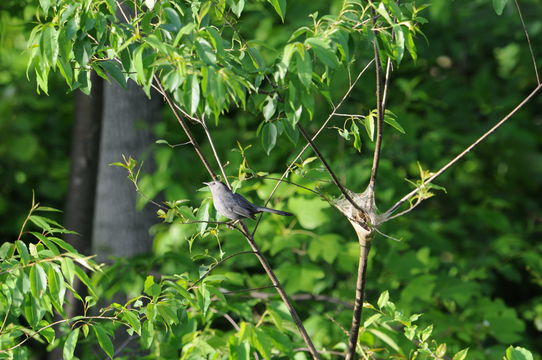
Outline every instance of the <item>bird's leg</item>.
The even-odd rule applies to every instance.
[[[228,228],[232,229],[233,230],[234,230],[237,223],[239,223],[240,220],[238,219],[227,223]]]

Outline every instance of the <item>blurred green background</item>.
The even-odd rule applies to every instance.
[[[424,313],[420,323],[433,323],[435,336],[456,351],[469,345],[472,359],[496,359],[509,344],[520,345],[542,354],[542,206],[542,99],[539,95],[487,140],[436,182],[447,189],[404,217],[384,225],[380,231],[401,241],[376,236],[370,258],[366,299],[374,303],[379,293],[387,289],[399,308],[408,313]],[[403,136],[387,126],[376,203],[383,210],[411,189],[404,178],[417,178],[417,160],[427,169],[437,170],[513,108],[536,86],[532,62],[514,2],[509,3],[500,17],[496,15],[489,0],[462,1],[434,0],[424,14],[429,21],[423,28],[428,41],[418,37],[419,61],[406,60],[392,75],[388,105],[407,132]],[[36,94],[35,79],[26,77],[26,40],[32,25],[35,3],[7,0],[0,7],[0,238],[12,242],[28,210],[33,189],[42,204],[63,209],[69,176],[69,151],[75,104],[58,74],[52,74],[49,96]],[[327,204],[285,185],[275,199],[297,214],[299,224],[285,234],[276,223],[283,219],[267,218],[258,230],[258,239],[290,294],[302,293],[325,294],[348,301],[352,299],[357,263],[357,243],[350,225]],[[118,261],[115,266],[126,270],[101,281],[105,293],[110,295],[120,290],[136,293],[150,268],[169,274],[195,268],[189,260],[197,251],[217,256],[216,239],[198,240],[189,255],[187,242],[180,241],[184,230],[180,225],[155,225],[154,253],[136,261]],[[268,157],[254,135],[257,126],[249,114],[233,112],[218,128],[211,128],[230,175],[235,175],[242,158],[235,150],[237,140],[244,146],[252,144],[246,155],[253,170],[280,173],[294,148],[284,135]],[[144,188],[152,195],[160,193],[167,200],[190,198],[195,206],[209,194],[196,191],[207,178],[190,148],[155,147],[156,171],[143,179]],[[294,28],[311,22],[308,13],[334,11],[340,1],[289,1],[287,23],[282,25],[272,16],[262,18],[257,10],[252,17],[250,7],[261,7],[260,3],[248,4],[242,30],[272,44],[282,44]],[[371,163],[370,142],[365,135],[360,155],[332,129],[317,139],[320,147],[350,189],[362,191],[369,175]],[[350,311],[336,311],[325,304],[315,303],[300,312],[318,342],[342,334],[323,314],[328,313],[347,325]],[[267,283],[254,258],[244,256],[221,267],[218,271],[238,273],[236,285],[263,286]],[[537,59],[542,55],[542,1],[528,0],[520,2]],[[366,74],[345,106],[343,113],[366,113],[374,107],[374,74]],[[154,127],[156,138],[179,144],[186,141],[166,108],[161,122]],[[256,202],[265,200],[273,182],[254,181],[243,188],[243,193]],[[243,240],[232,234],[221,245],[227,254],[246,249]],[[345,74],[338,74],[331,90],[335,99],[343,93],[348,81]],[[297,180],[311,187],[318,183],[310,177],[327,178],[315,163],[310,176]],[[308,127],[313,133],[329,110],[324,103]],[[197,133],[203,144],[204,134]]]

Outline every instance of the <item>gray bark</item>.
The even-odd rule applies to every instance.
[[[128,257],[143,253],[149,252],[151,248],[151,237],[149,233],[149,227],[156,222],[155,211],[151,206],[146,206],[141,212],[135,209],[137,195],[133,186],[127,178],[127,172],[124,168],[108,165],[113,162],[122,162],[122,155],[129,156],[141,161],[152,142],[151,126],[158,119],[160,102],[156,95],[150,101],[138,86],[130,80],[127,91],[115,83],[106,84],[104,91],[104,108],[101,134],[100,153],[93,230],[92,252],[98,255],[98,261],[104,261],[111,256],[121,256]],[[143,172],[152,172],[152,159],[147,159]]]

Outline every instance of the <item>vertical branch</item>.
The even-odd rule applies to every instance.
[[[247,240],[253,252],[254,252],[278,293],[291,315],[293,320],[298,328],[304,341],[308,347],[309,351],[314,359],[320,359],[319,354],[311,340],[301,320],[282,286],[266,259],[261,253],[248,229],[242,221],[240,223],[241,231]]]
[[[370,250],[371,242],[371,233],[362,228],[359,224],[351,221],[351,222],[355,229],[358,236],[360,249],[357,276],[355,300],[351,326],[348,343],[347,353],[345,359],[348,360],[354,360],[359,333],[359,329],[361,325],[366,278],[366,272],[368,255]]]
[[[377,41],[375,38],[374,43],[374,55],[375,63],[376,85],[377,110],[376,133],[376,137],[372,168],[368,188],[370,192],[373,192],[377,176],[381,151],[382,137],[382,131],[384,114],[382,90],[382,84],[381,65]]]

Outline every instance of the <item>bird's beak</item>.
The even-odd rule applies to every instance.
[[[209,182],[203,182],[203,184],[208,185],[212,184]]]

